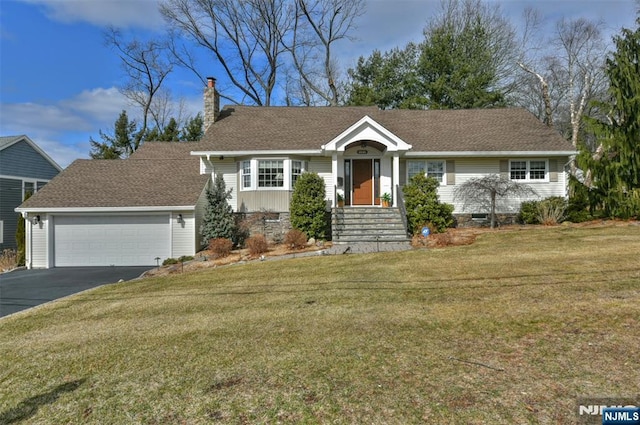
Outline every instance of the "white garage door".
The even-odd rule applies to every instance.
[[[87,216],[54,216],[54,261],[56,267],[73,266],[107,266],[114,265],[123,266],[156,265],[155,257],[160,257],[161,261],[170,257],[170,220],[168,215]]]

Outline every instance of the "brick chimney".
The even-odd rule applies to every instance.
[[[217,119],[219,115],[219,95],[215,88],[216,79],[212,77],[207,77],[207,85],[204,91],[204,131],[206,132],[210,125],[214,123]]]

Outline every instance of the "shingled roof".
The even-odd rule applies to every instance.
[[[135,155],[125,160],[76,160],[35,195],[20,205],[20,209],[146,207],[161,207],[194,206],[202,192],[210,176],[199,174],[198,158],[186,156],[189,151],[184,151],[181,159],[138,159]],[[142,151],[140,157],[154,155]],[[159,148],[169,150],[175,147],[164,146]]]
[[[272,107],[228,106],[223,109],[218,120],[208,130],[195,151],[220,151],[317,150],[362,118],[368,116],[412,146],[412,152],[436,152],[440,151],[457,152],[518,151],[573,151],[572,146],[554,130],[546,126],[526,110],[515,108],[458,110],[380,110],[375,107]]]

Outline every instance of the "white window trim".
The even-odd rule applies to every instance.
[[[238,161],[240,165],[239,164],[240,191],[290,191],[293,189],[292,166],[292,161],[301,161],[302,173],[308,171],[308,166],[307,161],[300,159],[293,159],[286,157],[255,157],[253,158]],[[258,174],[260,161],[283,161],[283,187],[259,187],[258,182],[259,178]],[[243,163],[246,161],[250,161],[251,182],[250,187],[244,187],[243,176]]]
[[[508,165],[508,176],[509,180],[517,182],[534,183],[549,183],[549,160],[542,158],[530,158],[522,159],[510,159]],[[530,179],[530,162],[540,161],[545,163],[545,174],[544,179]],[[511,162],[525,162],[526,164],[525,179],[511,179]]]
[[[410,179],[409,174],[409,163],[421,162],[424,163],[424,172],[426,176],[429,161],[430,162],[438,162],[443,164],[443,173],[442,180],[443,181],[439,182],[440,186],[447,186],[447,161],[443,159],[412,159],[406,161],[406,181],[408,184]]]

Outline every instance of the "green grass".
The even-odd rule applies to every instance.
[[[470,246],[396,253],[319,257],[252,263],[107,286],[0,320],[0,423],[200,424],[211,423],[461,423],[465,424],[574,423],[578,396],[636,396],[640,392],[640,226],[633,224],[604,228],[550,228],[486,233]]]

